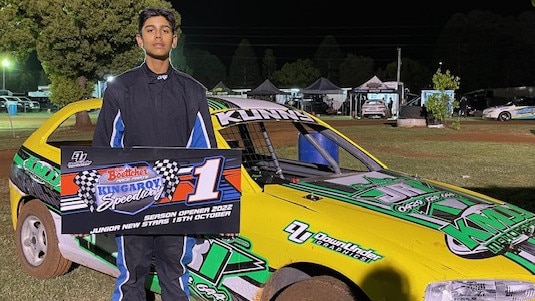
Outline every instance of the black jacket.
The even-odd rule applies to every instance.
[[[140,146],[155,147],[164,147],[168,146],[185,147],[216,148],[216,143],[206,97],[206,88],[192,77],[171,67],[163,84],[159,83],[156,94],[149,91],[149,85],[154,84],[156,75],[150,71],[146,65],[142,65],[130,70],[113,79],[108,85],[104,93],[103,104],[98,119],[93,140],[93,146],[126,147]]]

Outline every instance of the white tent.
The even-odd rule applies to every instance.
[[[372,97],[382,98],[388,103],[391,110],[392,115],[397,117],[399,109],[399,97],[398,93],[397,88],[382,81],[375,75],[364,83],[357,87],[352,90],[351,93],[356,94],[357,102],[356,106],[356,111],[360,113],[360,108],[365,98],[366,99],[372,99]]]
[[[375,75],[374,76],[364,83],[362,84],[358,87],[353,89],[352,93],[395,93],[396,91],[397,90],[390,87],[384,83]]]

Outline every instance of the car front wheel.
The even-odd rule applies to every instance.
[[[16,243],[17,253],[23,269],[28,274],[39,279],[50,279],[67,273],[72,265],[71,261],[65,259],[61,254],[59,250],[54,221],[46,206],[40,200],[33,200],[23,205],[18,219],[16,231]]]
[[[508,112],[501,112],[498,117],[498,120],[503,121],[509,121],[511,118],[511,114]]]

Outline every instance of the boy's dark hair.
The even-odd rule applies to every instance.
[[[169,23],[172,29],[173,33],[175,33],[175,31],[176,21],[175,16],[172,11],[169,10],[164,8],[152,8],[148,7],[150,8],[146,8],[140,12],[139,16],[138,25],[138,32],[141,33],[144,24],[147,19],[151,17],[158,16],[163,16]]]

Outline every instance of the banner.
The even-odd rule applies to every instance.
[[[61,151],[61,203],[62,233],[75,234],[117,233],[126,234],[204,234],[239,233],[241,185],[241,149],[146,148],[132,148],[128,149],[74,146],[62,146]]]

